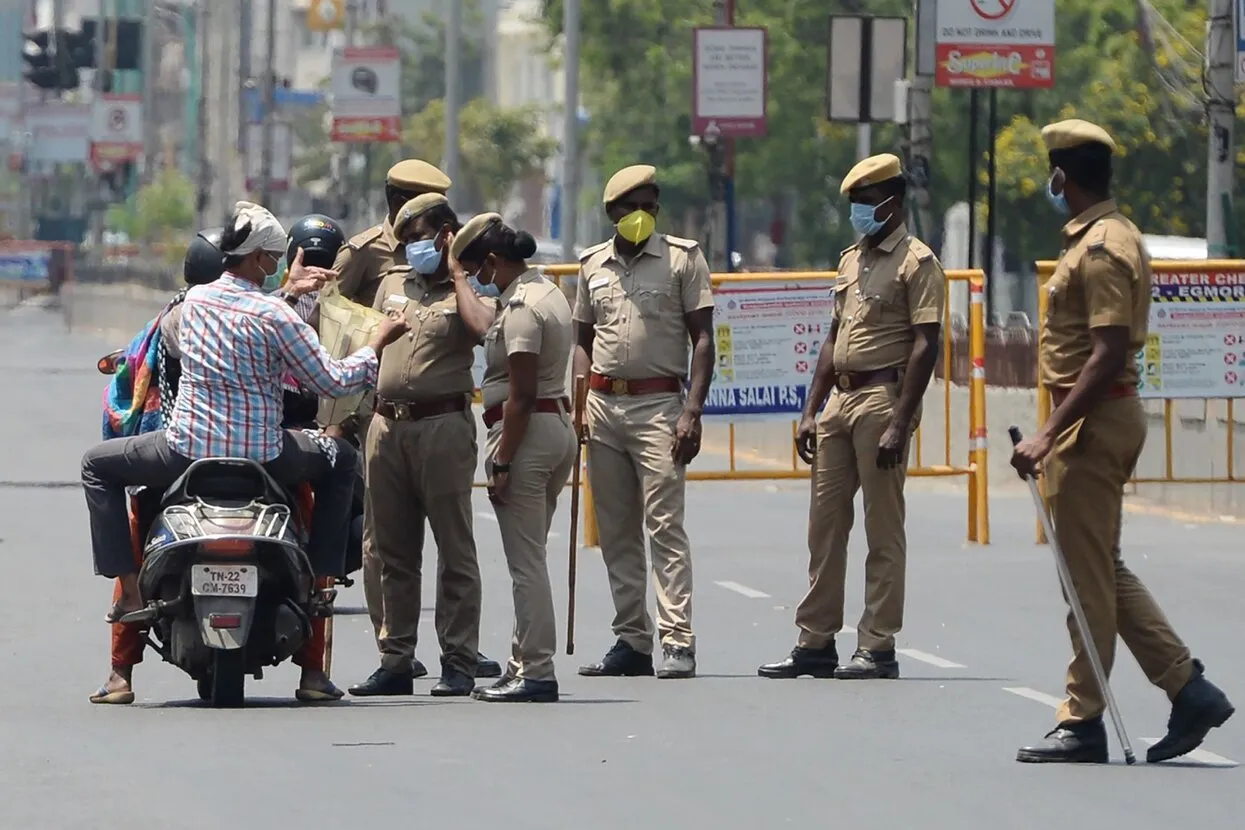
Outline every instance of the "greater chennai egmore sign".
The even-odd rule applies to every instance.
[[[1054,83],[1055,46],[1055,0],[938,0],[936,7],[936,85],[946,87],[990,87],[1028,89],[1051,88]]]

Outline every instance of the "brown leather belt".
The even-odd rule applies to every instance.
[[[835,387],[841,391],[846,392],[873,385],[899,381],[900,374],[897,368],[892,367],[884,369],[855,372],[838,372],[834,383]]]
[[[571,405],[569,397],[553,398],[538,399],[532,411],[544,413],[565,413],[569,414]],[[486,428],[490,428],[503,419],[504,411],[504,404],[499,404],[484,411],[483,420]]]
[[[374,411],[383,417],[394,420],[415,421],[441,415],[464,411],[469,408],[469,399],[465,394],[451,397],[413,402],[403,402],[391,401],[377,397]]]
[[[1135,386],[1127,384],[1117,384],[1108,388],[1103,399],[1114,399],[1138,396],[1138,391]],[[1047,387],[1054,406],[1060,406],[1071,392],[1070,388]]]
[[[683,389],[683,383],[678,378],[668,377],[663,377],[629,380],[609,377],[592,372],[589,379],[589,388],[594,391],[617,395],[645,395],[663,393],[680,393]]]

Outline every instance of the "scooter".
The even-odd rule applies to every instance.
[[[166,661],[176,665],[197,681],[199,697],[217,708],[242,707],[246,675],[260,679],[264,668],[287,660],[312,641],[314,617],[331,617],[336,590],[318,585],[305,550],[307,509],[255,461],[237,458],[211,458],[195,461],[163,495],[144,547],[138,585],[146,606],[121,618],[123,623],[150,626],[149,642]],[[134,497],[141,505],[143,492]]]

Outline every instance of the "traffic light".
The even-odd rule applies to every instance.
[[[115,44],[114,58],[112,68],[118,70],[137,70],[142,68],[142,40],[144,33],[144,25],[142,21],[134,19],[106,19],[104,32],[108,40]],[[97,41],[102,38],[98,18],[85,18],[82,22],[82,35],[85,43],[89,45],[89,55],[82,67],[96,67]]]
[[[84,43],[81,33],[64,30],[44,30],[25,35],[23,57],[29,69],[23,74],[34,86],[47,90],[75,90],[79,84],[78,70],[84,57]]]

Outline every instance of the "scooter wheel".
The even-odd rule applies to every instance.
[[[212,687],[211,674],[206,674],[197,681],[197,692],[200,700],[206,702],[210,702]]]
[[[215,650],[210,682],[211,696],[210,705],[215,708],[239,708],[243,706],[245,677],[246,654],[244,649]]]

